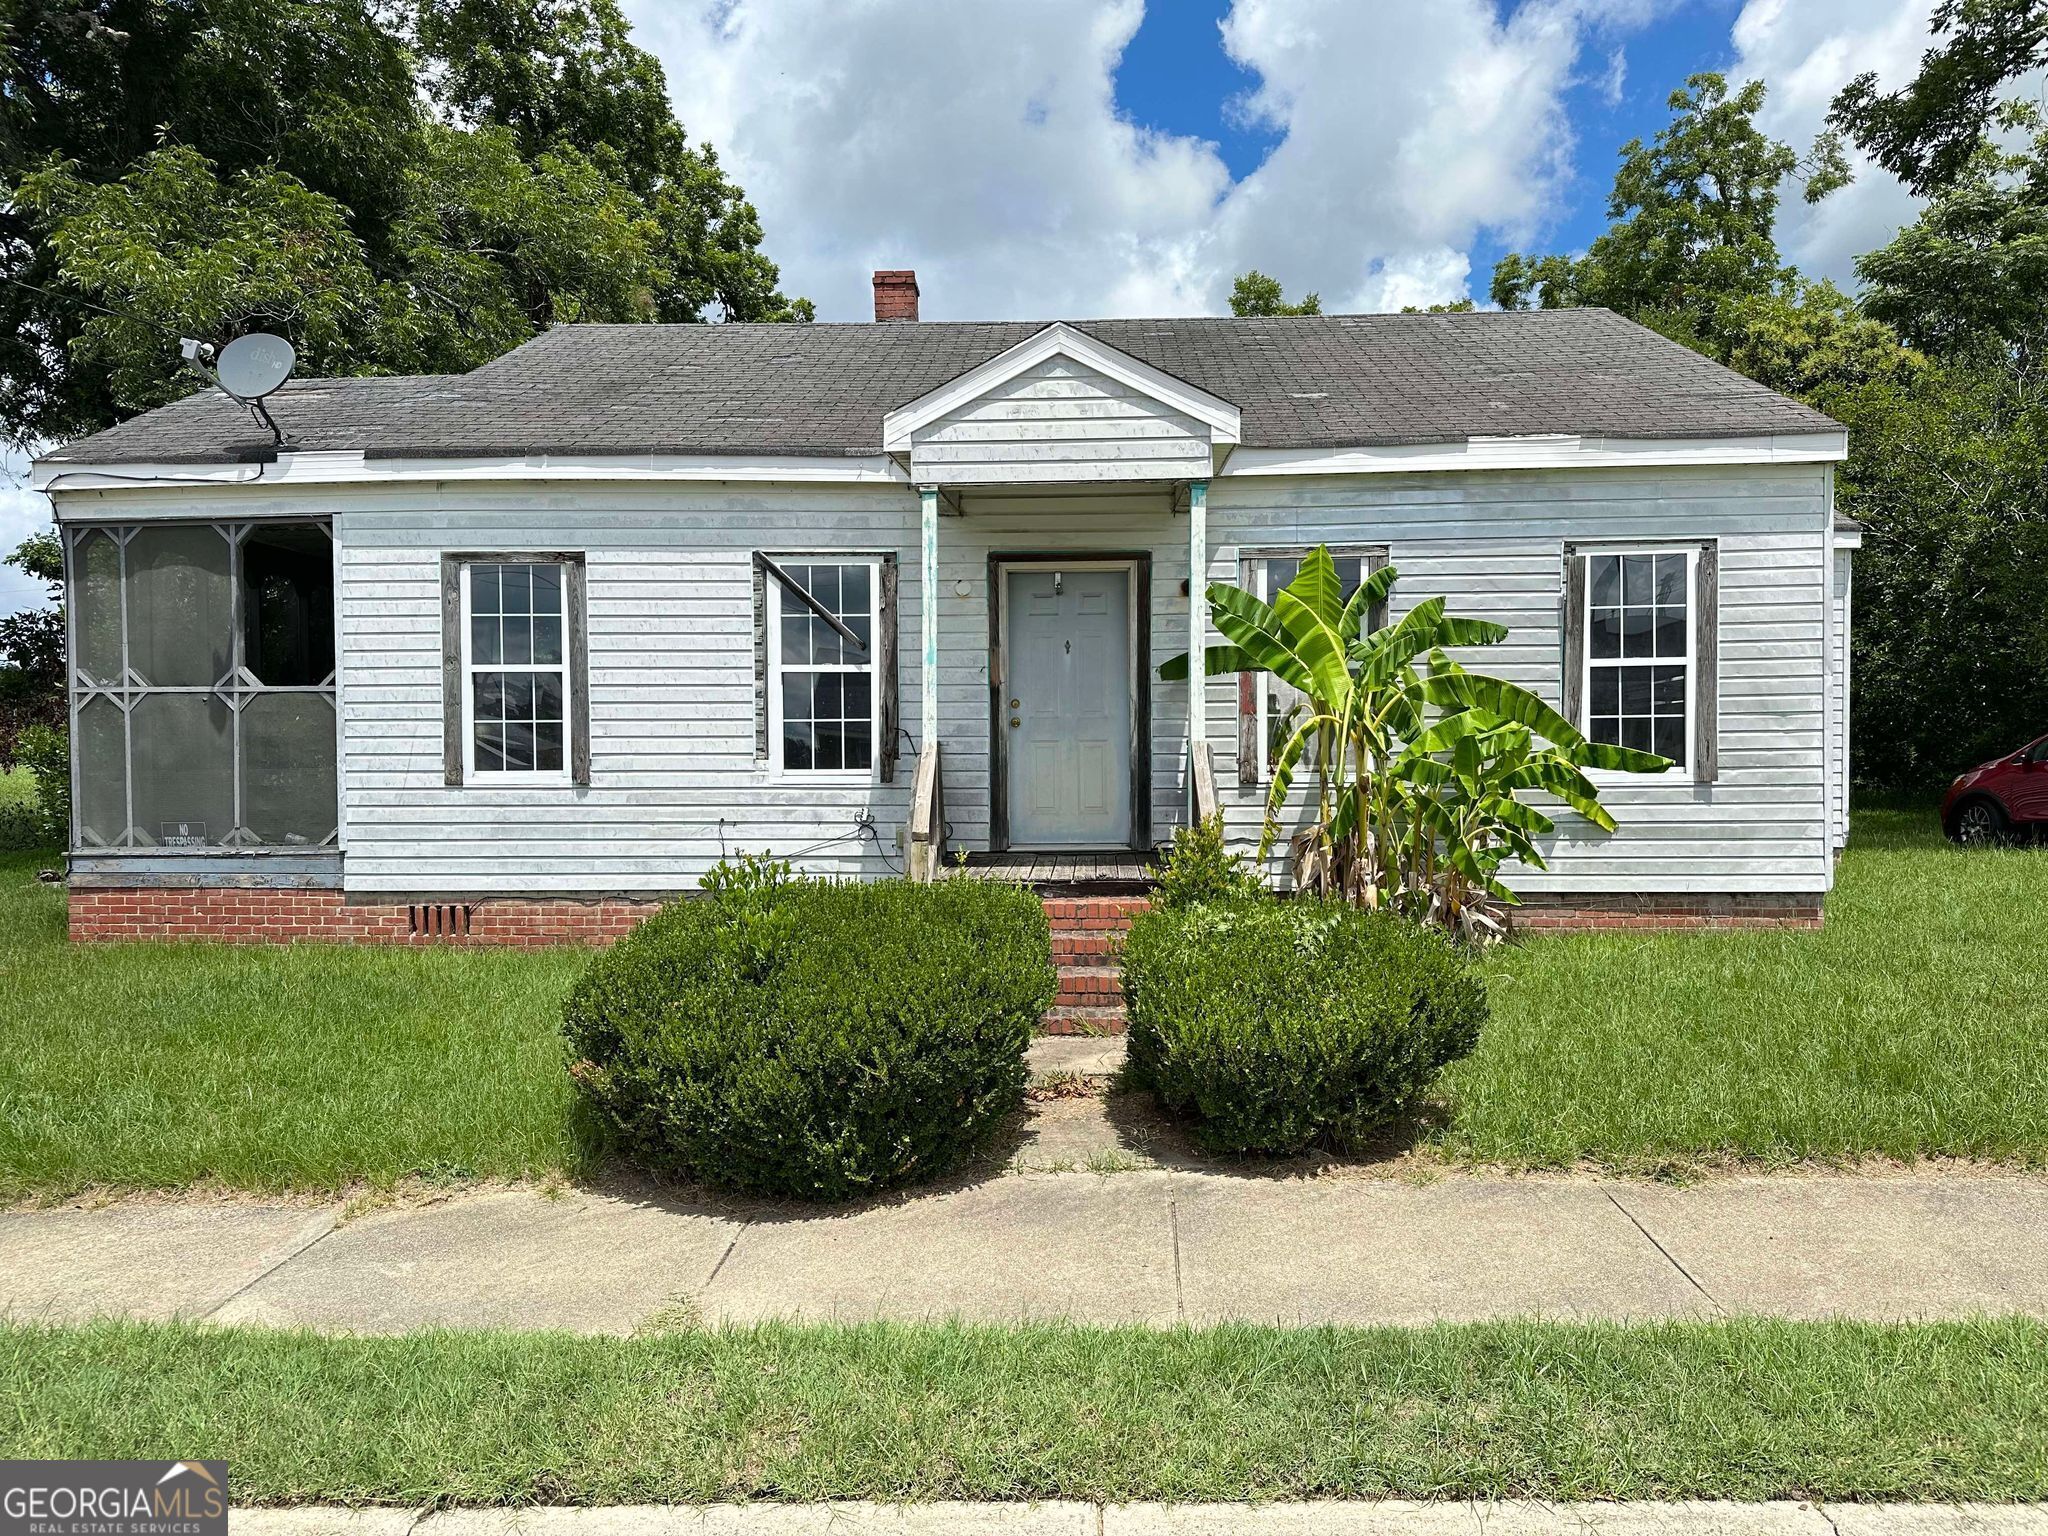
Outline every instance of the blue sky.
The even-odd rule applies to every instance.
[[[1545,224],[1544,249],[1580,250],[1607,227],[1606,201],[1620,146],[1636,136],[1647,140],[1669,121],[1668,97],[1691,73],[1729,70],[1736,61],[1730,31],[1741,9],[1740,0],[1695,0],[1664,9],[1650,25],[1595,29],[1578,70],[1562,93],[1576,145],[1566,202]],[[1248,178],[1285,136],[1267,123],[1247,122],[1237,103],[1258,84],[1255,74],[1228,56],[1218,29],[1232,8],[1228,0],[1190,0],[1184,4],[1152,4],[1123,54],[1114,79],[1117,106],[1139,124],[1214,142],[1234,180]],[[1482,231],[1471,247],[1474,294],[1481,298],[1494,261],[1512,247],[1491,231]],[[1519,6],[1501,7],[1510,16]]]

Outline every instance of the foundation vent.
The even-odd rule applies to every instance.
[[[470,933],[471,907],[458,903],[415,904],[408,906],[410,930],[414,937],[437,938],[466,937]]]

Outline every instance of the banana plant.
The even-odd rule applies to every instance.
[[[1659,756],[1592,741],[1537,695],[1504,680],[1466,669],[1447,648],[1497,645],[1509,632],[1498,623],[1450,615],[1441,596],[1420,602],[1397,622],[1365,633],[1365,617],[1388,599],[1399,576],[1392,566],[1375,572],[1346,600],[1330,551],[1320,546],[1269,603],[1226,582],[1207,590],[1215,625],[1229,643],[1206,650],[1207,673],[1267,672],[1298,689],[1307,699],[1275,755],[1260,848],[1262,861],[1277,840],[1292,787],[1305,760],[1315,770],[1315,811],[1308,826],[1291,840],[1296,888],[1403,911],[1478,941],[1503,931],[1502,909],[1518,900],[1497,872],[1508,859],[1545,868],[1538,840],[1556,829],[1553,820],[1518,797],[1532,791],[1548,794],[1605,831],[1616,827],[1585,769],[1658,772],[1670,765]],[[1185,680],[1189,660],[1182,654],[1159,667],[1162,680]]]

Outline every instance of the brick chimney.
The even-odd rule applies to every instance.
[[[915,321],[919,320],[919,288],[914,270],[878,270],[873,273],[874,318],[876,322]]]

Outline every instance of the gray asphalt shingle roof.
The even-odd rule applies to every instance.
[[[464,376],[294,381],[270,401],[275,417],[303,450],[360,450],[371,458],[605,454],[861,455],[880,452],[883,417],[1043,329],[1044,322],[925,322],[889,324],[560,326]],[[1079,321],[1076,328],[1239,407],[1245,447],[1308,448],[1459,442],[1473,436],[1561,433],[1620,438],[1705,438],[1837,430],[1828,418],[1603,309],[1541,312]],[[206,391],[55,451],[45,463],[203,462],[252,456],[267,447],[269,435],[218,392]]]

